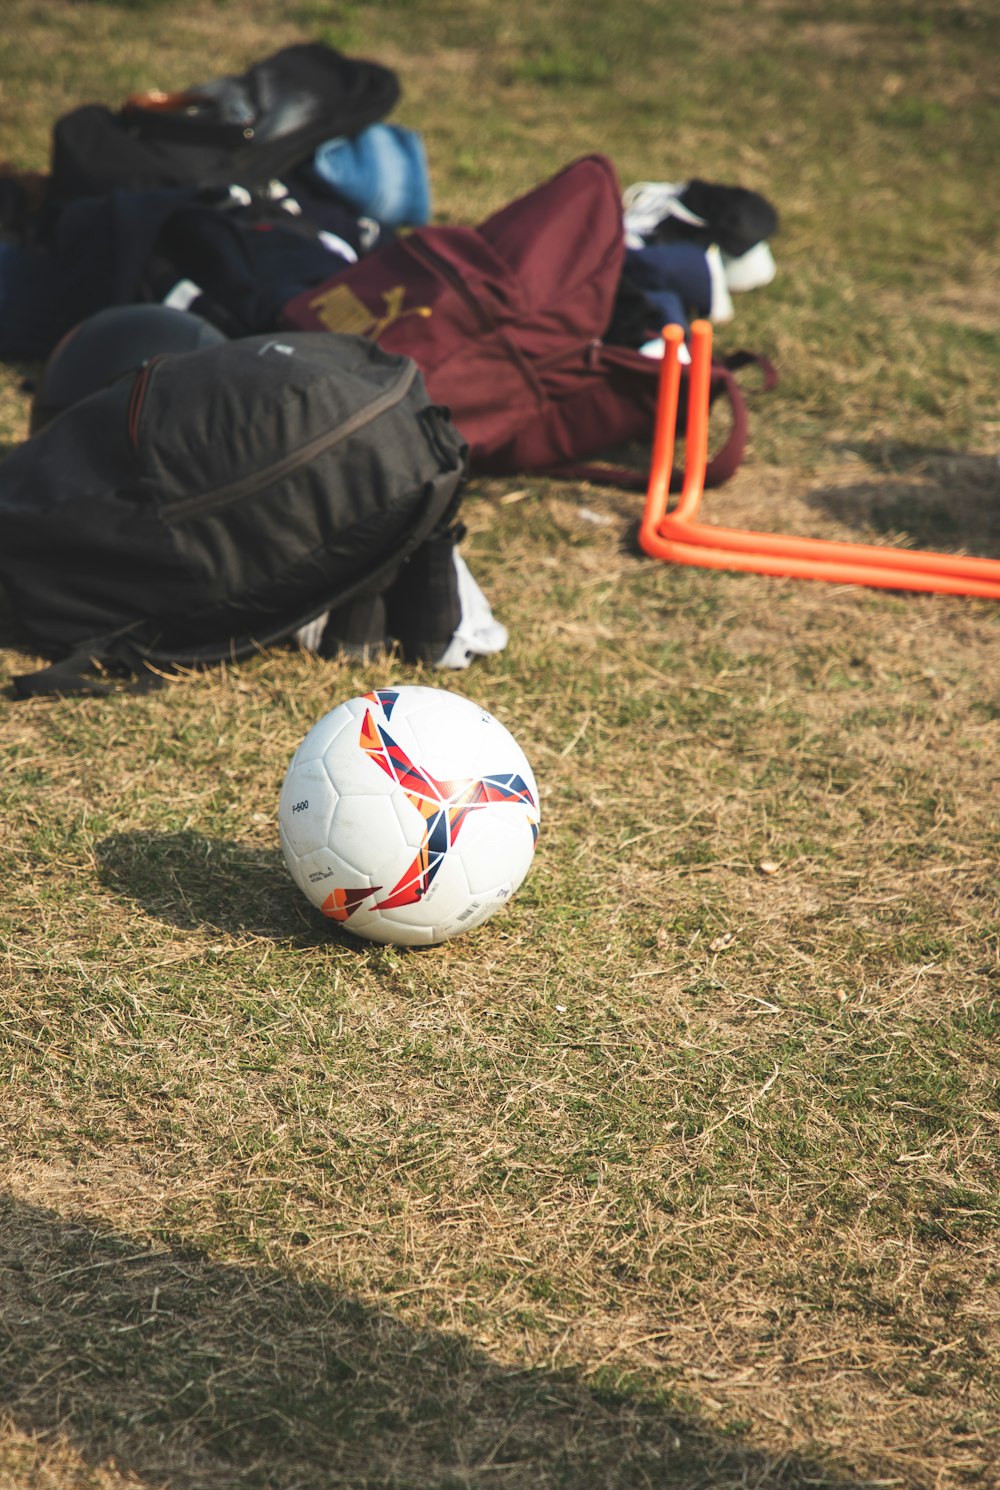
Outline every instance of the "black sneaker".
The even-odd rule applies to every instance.
[[[743,187],[717,184],[694,178],[687,183],[677,198],[685,207],[704,221],[710,238],[724,253],[737,258],[746,253],[756,244],[773,236],[778,229],[778,215],[772,204],[760,194]],[[679,225],[673,221],[669,226],[676,229]]]

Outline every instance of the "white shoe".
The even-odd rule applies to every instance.
[[[730,292],[744,292],[767,285],[775,278],[776,265],[770,248],[766,240],[761,240],[745,253],[737,257],[722,253],[721,257],[726,281]]]
[[[716,324],[724,324],[734,317],[734,308],[730,295],[722,255],[718,247],[713,244],[705,252],[706,260],[710,275],[711,289],[711,305],[709,311],[709,319]]]
[[[648,340],[639,349],[640,353],[650,358],[662,360],[665,354],[665,344],[662,336]],[[686,343],[682,342],[678,348],[678,362],[685,366],[691,362],[691,355]]]

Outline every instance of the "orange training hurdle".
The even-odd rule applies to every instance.
[[[675,509],[667,511],[674,450],[681,369],[678,352],[685,336],[680,326],[668,326],[663,329],[664,346],[649,481],[638,541],[647,554],[674,563],[898,589],[969,595],[1000,599],[1000,560],[734,529],[698,522],[697,517],[703,493],[707,455],[712,323],[700,319],[692,324],[684,483]]]

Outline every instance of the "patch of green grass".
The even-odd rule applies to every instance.
[[[607,57],[594,52],[590,47],[579,50],[545,44],[536,52],[523,56],[511,65],[510,72],[512,80],[530,85],[559,88],[564,87],[590,87],[612,84],[612,65]]]

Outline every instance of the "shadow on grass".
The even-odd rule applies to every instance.
[[[811,491],[806,503],[851,526],[888,535],[905,534],[916,549],[964,550],[981,557],[1000,556],[1000,467],[997,458],[938,447],[913,446],[893,441],[844,448],[845,452],[860,457],[879,474],[875,478],[849,485]]]
[[[313,910],[290,878],[280,848],[256,847],[191,831],[165,833],[137,830],[108,836],[96,845],[100,880],[106,887],[137,902],[148,914],[185,930],[209,927],[236,937],[248,935],[267,938],[297,946],[312,946],[334,942],[355,947],[363,945]]]
[[[600,1387],[571,1372],[505,1367],[454,1333],[412,1327],[390,1313],[268,1266],[219,1264],[196,1252],[115,1233],[0,1195],[0,1410],[35,1446],[25,1452],[44,1462],[47,1448],[71,1447],[89,1467],[111,1462],[158,1490],[318,1490],[334,1486],[363,1490],[472,1490],[672,1486],[684,1490],[752,1485],[765,1490],[811,1485],[847,1490],[858,1482],[831,1476],[818,1465],[755,1450],[638,1388]]]

